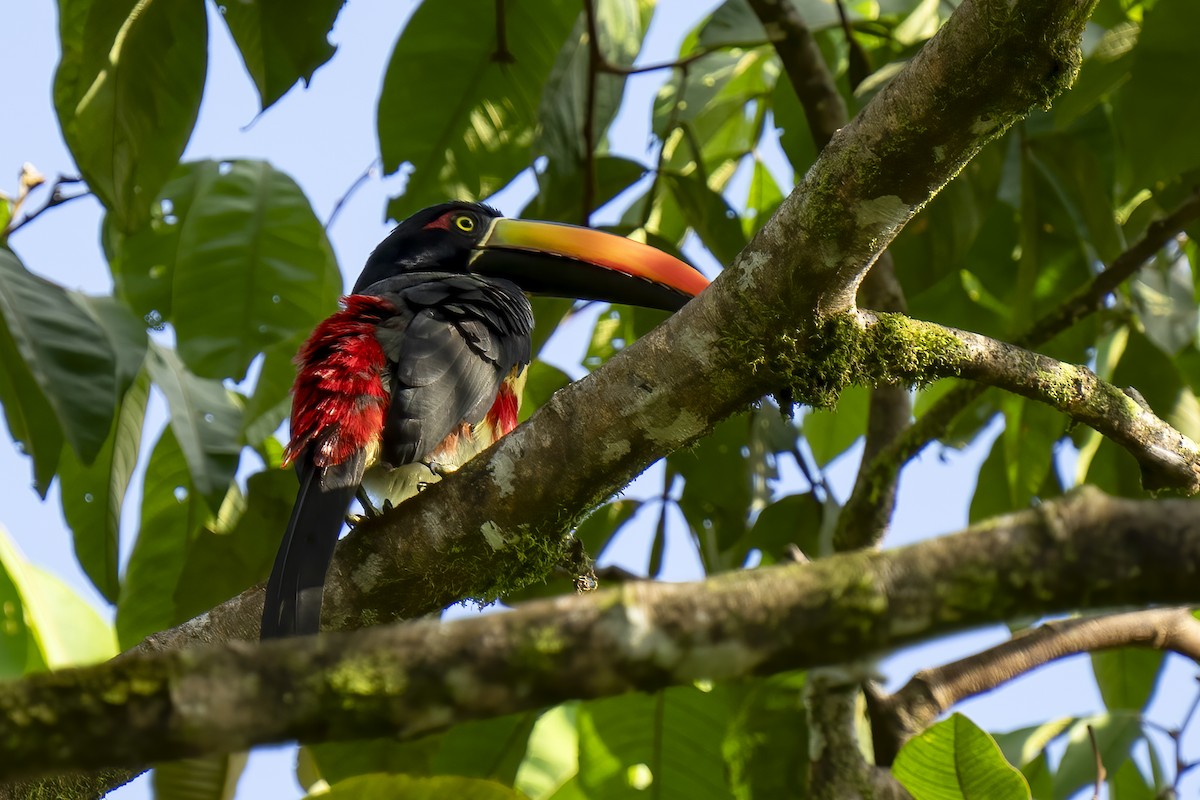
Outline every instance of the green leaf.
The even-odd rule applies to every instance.
[[[114,216],[116,228],[128,233],[147,223],[150,207],[186,147],[197,116],[207,69],[207,15],[202,0],[175,2],[127,0],[59,0],[59,28],[62,53],[54,81],[54,103],[65,140],[87,184]]]
[[[850,386],[843,390],[834,409],[812,409],[805,414],[802,423],[803,435],[818,465],[824,467],[851,447],[858,438],[865,434],[870,392],[866,387]]]
[[[1130,80],[1119,90],[1115,105],[1116,120],[1123,139],[1123,150],[1131,162],[1135,182],[1131,188],[1152,187],[1156,181],[1169,179],[1200,165],[1200,149],[1196,148],[1194,132],[1200,125],[1200,104],[1177,101],[1180,83],[1200,72],[1200,51],[1195,47],[1194,32],[1200,28],[1200,5],[1190,2],[1164,2],[1146,12],[1140,36],[1135,47]]]
[[[305,334],[332,311],[343,282],[325,233],[302,191],[291,178],[262,161],[235,161],[213,167],[220,173],[193,201],[187,217],[181,217],[180,249],[174,272],[172,314],[180,357],[201,377],[241,379],[254,356],[269,346]]]
[[[528,739],[525,756],[518,770],[513,787],[531,800],[545,800],[555,795],[565,784],[576,776],[578,771],[578,737],[576,725],[576,715],[577,703],[567,703],[549,709],[538,718]]]
[[[1149,648],[1123,648],[1090,653],[1094,677],[1106,707],[1111,711],[1122,710],[1139,711],[1144,708],[1153,692],[1164,663],[1164,652]]]
[[[539,190],[520,213],[521,217],[579,224],[583,221],[582,173],[577,169],[566,170],[555,161],[551,161],[546,170],[537,174]],[[595,178],[593,202],[594,209],[601,207],[641,178],[646,173],[646,167],[639,163],[618,156],[602,155],[595,158],[593,165]]]
[[[1111,800],[1155,800],[1159,796],[1153,788],[1147,782],[1134,760],[1128,759],[1121,766],[1110,778]]]
[[[1131,280],[1129,285],[1135,308],[1148,339],[1169,355],[1176,356],[1186,347],[1195,342],[1200,315],[1194,295],[1192,269],[1187,259],[1181,256],[1170,257],[1161,251],[1151,263],[1143,266]]]
[[[116,631],[123,650],[141,641],[146,635],[167,628],[175,622],[173,596],[185,564],[187,547],[195,534],[212,516],[193,487],[186,460],[172,428],[168,427],[161,435],[150,457],[144,482],[139,534],[126,568],[117,610]]]
[[[620,107],[626,80],[625,75],[602,72],[595,76],[594,93],[589,94],[590,48],[585,17],[581,13],[557,57],[545,85],[540,104],[538,118],[541,124],[535,137],[534,152],[549,157],[553,169],[563,173],[578,175],[585,153],[584,121],[587,117],[588,98],[592,97],[593,140],[596,150],[601,150],[605,133]],[[609,64],[630,67],[638,54],[654,5],[644,0],[609,0],[595,6],[595,24],[600,53]]]
[[[243,414],[241,438],[243,442],[256,446],[272,435],[290,415],[292,400],[290,391],[295,379],[297,370],[293,361],[304,340],[301,336],[271,346],[264,351],[262,364],[253,392],[246,402]]]
[[[324,780],[333,783],[370,772],[402,772],[414,775],[455,776],[484,779],[497,785],[511,786],[525,754],[526,744],[539,713],[529,712],[457,725],[443,733],[407,742],[382,739],[365,740],[351,743],[333,742],[307,747],[314,765]]]
[[[65,519],[72,532],[76,556],[82,568],[102,595],[113,604],[118,600],[119,541],[123,503],[138,457],[150,385],[149,377],[145,373],[131,386],[122,400],[108,438],[93,464],[85,467],[69,449],[64,449],[60,464],[60,496]]]
[[[174,352],[156,344],[152,346],[147,363],[151,377],[166,396],[170,409],[170,424],[190,471],[190,484],[214,511],[220,504],[235,476],[241,448],[240,437],[242,414],[236,394],[227,390],[221,382],[199,378],[185,368]]]
[[[227,755],[223,754],[176,761],[155,765],[151,778],[155,800],[234,800],[237,784],[247,761],[247,752]]]
[[[748,531],[752,493],[752,465],[748,457],[749,447],[750,419],[744,414],[738,414],[718,424],[710,435],[691,448],[673,453],[667,459],[669,475],[677,474],[686,478],[679,505],[698,544],[706,570],[711,573],[741,565],[744,555],[735,548]]]
[[[723,742],[739,697],[735,688],[724,684],[706,685],[704,690],[693,687],[675,687],[652,695],[630,694],[604,700],[580,704],[577,714],[579,742],[579,783],[588,797],[627,797],[653,786],[652,796],[664,799],[708,800],[728,797],[722,751]]]
[[[512,786],[525,755],[529,738],[540,713],[529,712],[452,726],[444,735],[441,746],[431,762],[435,774],[491,779],[506,786]]]
[[[7,341],[0,345],[4,350],[15,348],[55,416],[67,441],[83,463],[90,464],[100,451],[112,421],[118,399],[117,358],[105,331],[68,291],[27,271],[11,252],[0,248],[0,338]],[[31,412],[31,420],[15,426],[27,432],[34,428],[46,440],[46,423],[42,415]],[[24,377],[18,370],[8,368],[13,390],[24,385]],[[15,415],[9,414],[10,429]],[[26,438],[13,430],[18,439]]]
[[[0,528],[0,594],[16,598],[12,607],[0,607],[5,624],[2,639],[4,652],[0,659],[4,672],[18,667],[21,650],[25,651],[24,672],[54,669],[100,662],[115,656],[117,649],[112,627],[87,603],[57,577],[29,563],[10,540],[7,532]],[[19,640],[28,635],[23,646]],[[15,646],[11,653],[7,649],[9,645]]]
[[[202,527],[188,543],[185,559],[172,594],[174,611],[173,624],[185,621],[241,592],[268,577],[280,541],[296,498],[298,483],[292,470],[269,469],[248,478],[244,506],[235,517],[234,508],[224,509],[218,530]]]
[[[995,741],[963,715],[955,713],[949,718],[931,727],[902,747],[893,765],[892,773],[916,800],[1028,800],[1031,791],[1021,773],[1006,761]]]
[[[315,70],[331,58],[336,48],[328,42],[327,34],[331,30],[345,0],[235,0],[218,3],[221,13],[239,49],[244,65],[255,83],[263,111],[285,94],[299,79],[308,85]]]
[[[794,545],[811,558],[823,555],[820,543],[821,526],[824,515],[824,505],[809,492],[780,498],[763,509],[738,550],[758,549],[762,552],[764,564],[776,563],[789,559],[789,545]]]
[[[407,800],[444,800],[449,797],[458,800],[526,800],[521,794],[500,784],[490,781],[459,777],[440,776],[434,777],[414,777],[406,775],[366,775],[352,778],[333,784],[327,792],[308,795],[306,800],[394,800],[401,797]]]
[[[1022,767],[1033,762],[1044,750],[1048,744],[1069,729],[1075,722],[1074,718],[1067,717],[1001,734],[995,734],[994,738],[1005,757],[1013,766]]]
[[[697,47],[708,49],[737,46],[741,47],[759,45],[769,41],[765,31],[757,16],[746,0],[726,0],[712,14],[699,30],[696,40]]]
[[[1117,772],[1129,757],[1132,746],[1142,736],[1139,714],[1127,712],[1118,712],[1077,720],[1068,734],[1068,744],[1053,779],[1054,795],[1055,800],[1066,800],[1083,786],[1094,784],[1096,777],[1096,763],[1097,751],[1106,770],[1111,774]],[[1089,726],[1094,730],[1096,744],[1094,748],[1087,730]]]
[[[689,224],[708,248],[722,265],[730,265],[746,244],[746,238],[741,226],[740,218],[720,193],[714,191],[699,178],[663,172],[660,178],[671,191]]]
[[[498,51],[495,3],[490,0],[466,0],[460,3],[422,3],[408,22],[392,54],[382,85],[377,115],[380,150],[385,174],[393,173],[406,161],[414,167],[403,194],[388,203],[388,216],[401,220],[416,210],[451,197],[466,200],[481,199],[499,190],[533,161],[532,144],[542,92],[555,61],[580,12],[578,4],[567,0],[543,0],[504,3],[507,52]]]
[[[809,752],[809,724],[803,696],[805,673],[781,673],[751,682],[749,692],[733,716],[723,744],[724,758],[729,770],[729,783],[732,795],[739,800],[751,800],[755,798],[802,798],[807,796],[809,758],[796,756]]]
[[[379,772],[402,773],[413,775],[432,775],[432,760],[441,744],[443,734],[436,734],[405,742],[398,742],[393,739],[375,739],[344,742],[328,742],[303,747],[303,752],[308,755],[308,763],[326,783],[335,784],[356,776]]]
[[[560,369],[540,360],[535,360],[528,368],[519,411],[520,421],[524,421],[557,391],[570,383],[570,377]]]

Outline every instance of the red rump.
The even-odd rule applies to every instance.
[[[383,427],[388,397],[381,380],[386,358],[375,336],[375,328],[379,322],[395,313],[394,306],[381,298],[364,295],[350,295],[341,299],[342,309],[321,323],[309,338],[296,358],[299,371],[293,387],[293,405],[291,421],[291,439],[283,454],[283,465],[288,466],[313,443],[313,464],[320,468],[343,462],[378,438]]]
[[[497,438],[508,434],[517,426],[519,401],[509,380],[507,378],[501,385],[496,398],[487,414],[486,419],[493,429]]]

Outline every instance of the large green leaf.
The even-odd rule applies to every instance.
[[[0,333],[0,348],[9,352],[15,349],[53,412],[68,443],[84,464],[91,464],[103,446],[118,402],[117,357],[106,332],[70,292],[27,271],[12,252],[0,247]],[[48,441],[45,417],[22,402],[9,416],[10,428],[36,431],[43,441]],[[19,366],[5,367],[15,394],[27,385]],[[14,416],[26,410],[27,420],[14,426]],[[14,437],[26,439],[13,429]]]
[[[1164,663],[1164,652],[1149,648],[1121,648],[1091,653],[1092,670],[1106,707],[1111,711],[1122,710],[1139,711],[1144,708],[1154,690]]]
[[[783,673],[769,678],[751,681],[748,693],[733,717],[723,744],[724,758],[728,766],[730,787],[736,800],[752,800],[756,798],[804,798],[807,794],[809,759],[796,755],[808,753],[808,718],[803,696],[805,673]]]
[[[237,784],[247,760],[247,753],[221,754],[164,763],[155,766],[151,777],[155,800],[234,800]]]
[[[235,161],[214,166],[219,175],[194,198],[187,218],[181,218],[180,248],[174,271],[172,315],[180,355],[197,376],[242,379],[251,360],[268,346],[304,334],[332,311],[343,282],[325,233],[302,191],[290,177],[261,161]]]
[[[405,775],[381,775],[377,774],[355,777],[333,784],[329,790],[307,796],[306,800],[394,800],[399,797],[408,800],[444,800],[449,797],[458,800],[525,800],[524,796],[512,789],[491,781],[452,776],[416,777]]]
[[[578,774],[578,735],[576,725],[576,715],[577,703],[567,703],[550,709],[540,716],[528,738],[525,757],[521,763],[514,781],[514,787],[532,800],[546,800],[557,793],[566,783]]]
[[[64,137],[87,184],[113,215],[118,229],[130,233],[148,222],[150,207],[186,147],[197,115],[207,68],[207,17],[203,0],[59,0],[61,57],[55,77],[54,102]]]
[[[1031,791],[1022,775],[1006,761],[995,741],[963,715],[955,713],[950,718],[938,723],[904,745],[897,756],[892,768],[893,774],[915,800],[1029,800]]]
[[[57,577],[29,563],[10,540],[6,531],[0,528],[0,597],[6,596],[12,606],[0,606],[0,617],[5,623],[0,645],[5,651],[0,656],[0,670],[13,676],[12,671],[20,667],[21,650],[25,650],[24,669],[15,673],[60,668],[104,661],[116,655],[117,649],[112,627],[88,604]]]
[[[663,799],[705,800],[729,797],[722,754],[723,742],[739,697],[738,691],[727,684],[701,687],[675,687],[652,695],[630,694],[580,705],[577,714],[579,742],[579,784],[589,798],[626,798],[653,786],[652,796]]]
[[[173,351],[154,344],[147,362],[152,381],[165,393],[170,409],[170,424],[190,471],[190,483],[214,511],[221,502],[236,473],[241,447],[240,437],[242,414],[236,394],[228,390],[221,382],[197,377],[187,370]]]
[[[183,572],[188,546],[194,534],[212,517],[203,500],[194,489],[186,460],[172,428],[163,431],[150,457],[144,482],[139,534],[128,563],[121,588],[116,620],[117,634],[123,650],[133,646],[148,634],[167,628],[176,621],[173,600],[175,589]]]
[[[806,412],[802,422],[803,435],[818,465],[824,467],[851,447],[866,430],[866,419],[870,393],[866,387],[850,386],[842,391],[834,409],[813,409]]]
[[[109,437],[93,464],[85,467],[69,449],[64,449],[60,465],[60,494],[64,516],[72,532],[76,556],[82,568],[100,592],[113,604],[118,600],[119,540],[123,503],[138,456],[150,385],[149,377],[144,372],[142,378],[129,388],[122,400]]]
[[[481,199],[497,191],[534,160],[531,148],[543,87],[581,9],[571,0],[512,0],[501,5],[488,0],[466,0],[458,3],[422,3],[404,29],[392,55],[383,81],[378,110],[378,136],[385,174],[394,172],[406,161],[414,167],[403,194],[389,202],[388,215],[400,220],[414,211],[447,198]],[[506,52],[499,50],[495,14],[499,6],[505,11]]]
[[[223,508],[222,518],[217,526],[201,528],[188,543],[184,562],[172,594],[174,611],[173,624],[187,620],[267,578],[296,497],[298,483],[292,470],[270,469],[252,475],[247,481],[244,507],[234,506]]]
[[[535,138],[534,151],[540,155],[546,155],[559,171],[576,173],[583,164],[586,144],[583,128],[591,96],[593,147],[600,148],[606,130],[620,107],[625,85],[625,75],[604,72],[595,76],[594,93],[589,93],[590,45],[585,17],[579,14],[574,27],[557,57],[544,89],[539,110],[540,127]],[[644,0],[610,0],[595,5],[595,23],[600,52],[608,63],[625,67],[631,66],[638,53],[653,10],[653,4]]]
[[[256,85],[264,111],[300,80],[309,83],[315,70],[332,57],[335,47],[328,42],[327,34],[331,30],[345,0],[236,0],[219,3],[222,15],[238,47],[247,70]]]
[[[1136,45],[1130,79],[1119,91],[1115,105],[1116,117],[1134,173],[1133,188],[1150,187],[1157,181],[1168,180],[1200,165],[1200,149],[1195,146],[1195,132],[1200,126],[1200,104],[1181,100],[1180,84],[1200,72],[1200,52],[1195,43],[1195,32],[1200,29],[1200,3],[1186,2],[1161,2],[1146,12],[1141,33]]]
[[[722,265],[729,265],[746,244],[746,238],[741,226],[740,219],[721,194],[713,190],[697,176],[686,176],[663,172],[661,178],[670,190],[688,222],[704,244]]]

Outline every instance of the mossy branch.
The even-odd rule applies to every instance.
[[[898,439],[888,445],[869,461],[864,458],[854,493],[847,502],[840,517],[835,539],[848,547],[864,546],[868,540],[864,537],[884,523],[870,487],[894,485],[901,469],[927,445],[945,433],[954,419],[986,390],[987,384],[971,383],[956,387],[941,398],[930,408]],[[1157,252],[1190,224],[1200,218],[1200,193],[1194,193],[1166,215],[1150,224],[1140,239],[1116,257],[1103,271],[1058,307],[1035,322],[1028,332],[1015,341],[1019,346],[1034,348],[1043,345],[1078,322],[1103,308],[1107,298],[1154,257]]]
[[[1123,647],[1142,647],[1176,652],[1200,663],[1200,623],[1189,608],[1157,608],[1153,609],[1048,622],[1017,634],[1007,642],[945,665],[920,671],[902,688],[890,695],[874,684],[869,686],[867,694],[877,765],[889,766],[902,745],[955,705],[971,697],[993,690],[1026,673],[1069,655]]]
[[[131,657],[90,668],[67,670],[0,685],[0,777],[11,779],[66,769],[129,766],[286,740],[319,741],[389,735],[411,739],[457,722],[539,708],[574,698],[598,698],[638,690],[842,663],[915,641],[969,627],[1071,609],[1200,601],[1200,506],[1186,501],[1128,501],[1085,490],[957,534],[886,552],[859,551],[819,561],[725,574],[692,584],[636,583],[608,591],[531,603],[507,613],[442,622],[431,620],[259,644],[237,643]]]

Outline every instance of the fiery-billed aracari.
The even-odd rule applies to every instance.
[[[524,292],[616,302],[675,311],[705,287],[707,279],[686,264],[652,247],[587,228],[502,218],[497,211],[479,204],[452,202],[422,210],[400,224],[372,253],[350,295],[342,298],[341,309],[319,325],[298,353],[290,436],[283,463],[296,465],[301,486],[267,586],[261,635],[266,638],[317,632],[324,580],[347,508],[361,486],[373,500],[396,502],[414,493],[421,481],[456,468],[515,427],[525,370],[531,359],[532,308]]]

